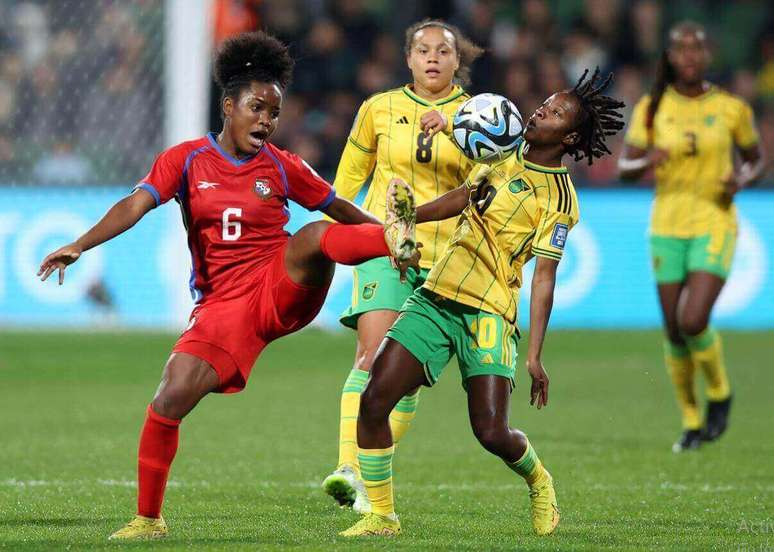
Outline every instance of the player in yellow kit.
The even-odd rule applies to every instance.
[[[405,55],[414,80],[411,84],[372,96],[360,107],[339,165],[334,185],[338,196],[353,200],[371,175],[371,184],[363,204],[366,210],[380,217],[384,211],[387,185],[392,178],[400,178],[412,186],[417,203],[428,202],[458,186],[467,176],[473,165],[446,135],[427,135],[422,129],[432,111],[436,110],[450,117],[469,96],[456,82],[467,82],[471,63],[482,51],[463,36],[457,28],[438,20],[427,20],[410,26],[406,32]],[[355,429],[360,397],[377,348],[407,297],[422,283],[434,261],[439,258],[454,227],[454,220],[429,223],[418,229],[417,240],[423,244],[421,270],[408,272],[406,281],[402,281],[387,259],[364,263],[354,270],[352,304],[341,317],[342,324],[357,330],[357,347],[354,365],[345,382],[341,399],[339,457],[337,469],[323,481],[323,489],[343,506],[351,505],[360,513],[368,512],[368,501],[359,473]],[[416,412],[419,390],[408,393],[400,402],[390,418],[394,437],[397,442],[407,429]]]
[[[764,165],[750,105],[703,79],[709,60],[705,30],[696,23],[684,22],[670,30],[668,49],[663,55],[653,91],[636,105],[626,136],[626,147],[619,164],[620,176],[631,179],[641,178],[651,167],[655,169],[656,190],[651,221],[650,240],[654,271],[665,325],[665,359],[682,413],[683,433],[673,447],[674,452],[697,448],[701,442],[717,439],[726,428],[731,401],[731,391],[726,373],[719,334],[709,326],[711,311],[729,274],[737,235],[736,209],[733,203],[734,195],[761,177]],[[701,421],[693,378],[698,368],[705,374],[708,405],[705,420]],[[735,151],[742,158],[739,168],[734,167]]]
[[[552,304],[556,273],[570,231],[579,219],[578,199],[562,159],[565,154],[590,162],[609,151],[603,140],[623,127],[617,100],[600,95],[611,79],[599,81],[598,72],[586,81],[586,73],[573,89],[554,94],[537,109],[526,126],[523,145],[509,157],[490,166],[478,166],[464,185],[417,209],[417,223],[460,215],[448,247],[432,268],[423,286],[407,300],[376,356],[368,386],[362,394],[357,429],[360,465],[373,511],[341,534],[345,536],[394,535],[402,530],[393,506],[392,473],[393,441],[388,420],[389,413],[407,391],[422,385],[433,386],[451,357],[456,354],[467,396],[469,415],[474,433],[484,448],[499,457],[528,483],[534,530],[540,535],[551,534],[560,520],[551,474],[544,468],[524,433],[509,427],[508,416],[511,391],[515,384],[516,351],[518,334],[516,319],[523,264],[536,258],[530,305],[530,331],[526,367],[531,377],[530,402],[540,408],[548,403],[548,378],[540,358]]]

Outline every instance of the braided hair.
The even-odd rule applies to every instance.
[[[241,34],[225,41],[219,49],[214,61],[214,73],[216,82],[222,91],[221,104],[226,97],[237,98],[243,89],[249,87],[251,82],[277,83],[283,91],[290,84],[294,62],[286,46],[273,36],[261,31]]]
[[[593,160],[611,152],[605,143],[606,137],[614,135],[624,127],[623,116],[618,110],[624,107],[624,103],[613,98],[601,94],[612,81],[613,74],[609,73],[606,78],[601,79],[598,67],[589,80],[586,79],[589,71],[585,71],[575,86],[570,92],[580,101],[580,120],[575,129],[579,134],[580,138],[576,143],[567,147],[567,152],[572,155],[576,162],[586,158],[589,165],[593,164]]]
[[[677,77],[676,72],[669,60],[668,52],[665,48],[660,57],[656,69],[656,77],[653,83],[650,93],[650,101],[647,109],[645,121],[648,139],[648,142],[651,146],[653,142],[653,133],[655,116],[662,98],[667,86],[675,82]],[[670,43],[676,36],[685,32],[689,32],[704,35],[706,30],[701,25],[692,21],[683,21],[672,28],[669,33]]]

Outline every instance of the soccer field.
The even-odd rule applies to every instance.
[[[675,455],[669,450],[679,431],[678,416],[661,358],[660,336],[655,332],[550,332],[544,361],[552,379],[549,408],[538,412],[528,406],[527,377],[521,364],[511,412],[512,424],[526,431],[555,480],[563,520],[554,536],[542,539],[532,535],[526,486],[518,477],[480,447],[470,431],[458,371],[451,365],[437,387],[422,393],[417,419],[395,456],[396,505],[405,531],[396,540],[347,541],[336,534],[357,520],[355,513],[338,509],[319,487],[321,480],[336,466],[339,392],[351,363],[354,336],[308,331],[272,344],[259,360],[245,393],[206,398],[182,425],[180,450],[172,469],[165,507],[171,537],[162,543],[128,545],[159,548],[230,549],[296,547],[301,549],[358,548],[521,550],[674,549],[774,550],[774,415],[772,409],[774,333],[726,333],[726,351],[736,398],[730,430],[721,440],[693,453]],[[145,407],[154,393],[163,363],[176,336],[159,334],[0,333],[0,436],[0,549],[114,548],[105,538],[134,514],[136,447]]]

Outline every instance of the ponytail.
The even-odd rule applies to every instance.
[[[675,81],[675,71],[668,58],[668,51],[663,51],[658,63],[656,71],[656,77],[650,92],[650,101],[646,115],[646,127],[648,139],[648,145],[652,147],[654,138],[654,121],[659,105],[667,86]]]

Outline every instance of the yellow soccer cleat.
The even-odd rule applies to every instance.
[[[166,537],[168,533],[168,529],[163,517],[156,518],[152,518],[136,515],[127,525],[112,534],[108,540],[145,540],[162,538]]]
[[[384,516],[372,513],[368,513],[354,525],[348,529],[339,533],[339,535],[346,537],[373,536],[397,536],[401,531],[400,523],[396,515]]]
[[[558,525],[560,518],[553,482],[551,475],[546,471],[546,477],[530,488],[529,494],[531,502],[531,514],[533,527],[537,535],[543,536],[551,534]]]
[[[416,221],[416,208],[412,189],[402,180],[394,177],[389,183],[386,201],[386,212],[384,226],[385,239],[391,252],[391,256],[400,261],[410,260],[417,250],[415,233]]]
[[[323,481],[322,487],[325,492],[336,500],[340,507],[345,508],[351,506],[356,513],[363,515],[371,512],[371,507],[364,484],[362,480],[351,466],[346,464],[338,468]]]

